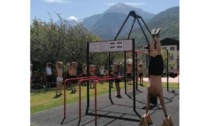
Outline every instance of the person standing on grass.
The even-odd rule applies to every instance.
[[[143,86],[143,65],[144,64],[140,63],[138,69],[138,74],[140,81],[140,85]]]
[[[66,78],[64,79],[69,79],[70,77],[69,72],[71,68],[71,67],[70,63],[67,63],[66,68]],[[67,89],[71,90],[69,89],[71,89],[70,86],[70,81],[67,81]]]
[[[91,77],[95,76],[95,67],[97,66],[93,65],[90,65],[89,69],[90,77],[93,76]],[[90,82],[90,88],[94,88],[94,83],[93,85],[94,81],[92,80],[88,81]]]
[[[128,62],[128,64],[126,66],[126,75],[128,80],[128,84],[131,85],[132,73],[131,75],[132,71],[132,66],[130,62]]]
[[[63,76],[62,65],[63,63],[59,61],[59,62],[56,63],[57,79],[56,77],[57,84],[56,89],[56,97],[60,96],[61,95],[62,95],[61,91],[63,79],[62,74]],[[59,95],[58,93],[59,91]]]
[[[117,97],[118,98],[122,98],[120,91],[120,77],[119,79],[120,75],[121,67],[119,64],[115,64],[114,76],[115,78],[115,84],[117,92],[116,98]]]
[[[72,62],[72,65],[69,72],[70,78],[76,78],[77,76],[77,62]],[[71,83],[71,93],[75,93],[76,91],[77,80],[72,80]]]
[[[149,111],[150,103],[157,105],[157,97],[159,98],[162,109],[164,113],[165,118],[169,117],[168,116],[165,106],[164,101],[163,91],[162,84],[161,76],[163,72],[164,67],[163,60],[161,52],[161,46],[159,34],[161,30],[160,28],[156,29],[153,29],[151,33],[152,34],[150,44],[148,45],[149,53],[149,58],[150,56],[148,71],[149,69],[149,83],[147,97],[146,114],[144,115],[145,117],[149,116],[148,111]],[[155,48],[155,44],[154,39],[157,41],[156,46],[156,51]]]
[[[87,77],[87,67],[84,63],[82,66],[82,77]],[[83,86],[86,86],[87,82],[85,81],[83,81]]]
[[[111,65],[110,68],[110,77],[114,77],[114,65]],[[110,87],[113,88],[113,84],[114,80],[110,80]]]
[[[104,77],[104,66],[102,64],[99,68],[99,75],[100,77]],[[103,84],[103,81],[101,81],[101,84]]]
[[[47,88],[45,89],[49,88],[50,89],[51,88],[52,76],[52,70],[51,66],[52,68],[52,63],[51,62],[47,62],[46,67],[46,84],[44,88]]]

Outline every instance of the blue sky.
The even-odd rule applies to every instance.
[[[48,13],[49,12],[53,19],[53,20],[57,20],[58,18],[55,13],[60,13],[62,18],[63,18],[67,19],[71,17],[72,18],[83,19],[92,15],[102,13],[106,10],[111,6],[117,3],[124,3],[135,7],[140,8],[146,11],[156,14],[167,9],[168,8],[176,6],[179,6],[179,0],[31,0],[30,7],[31,11],[30,14],[30,20],[31,20],[35,18],[39,18],[44,21],[49,21],[50,17]]]

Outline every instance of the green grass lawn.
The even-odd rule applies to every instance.
[[[63,105],[63,95],[57,98],[54,98],[55,94],[55,90],[54,89],[49,91],[45,91],[42,89],[38,90],[33,90],[31,94],[31,102],[30,106],[31,110],[31,113],[35,113],[40,111],[52,108],[58,106]],[[66,93],[66,102],[69,103],[77,102],[78,100],[78,86],[77,88],[77,92],[74,94],[70,94],[70,90],[67,90]],[[97,87],[97,95],[100,95],[108,93],[108,84],[106,83],[102,84],[98,84]],[[82,100],[85,99],[86,99],[86,87],[81,86],[83,87],[81,88],[82,92]],[[170,83],[170,89],[178,89],[178,84],[176,83]],[[94,91],[94,89],[90,89],[90,97],[93,97]],[[123,84],[120,84],[121,89],[124,89],[124,82],[120,82]],[[131,88],[133,86],[131,85],[127,85],[127,88]],[[144,86],[146,86],[149,84],[146,82],[144,82]],[[163,87],[165,88],[166,87],[166,83],[163,83]],[[116,91],[115,88],[115,84],[113,89],[112,87],[112,91]],[[63,94],[63,91],[62,92]]]

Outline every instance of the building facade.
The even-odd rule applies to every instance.
[[[162,40],[161,41],[161,45],[162,51],[166,50],[164,51],[168,50],[169,54],[169,63],[170,65],[169,70],[179,70],[179,42],[180,41],[176,40],[170,38],[166,38]]]

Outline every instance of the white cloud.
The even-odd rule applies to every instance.
[[[71,16],[67,19],[71,20],[75,20],[78,21],[78,18],[74,16]]]
[[[139,6],[147,4],[143,2],[141,3],[124,3],[131,6]]]
[[[50,3],[69,3],[71,1],[67,0],[45,0],[45,2]]]
[[[136,3],[132,2],[134,3],[130,2],[128,2],[124,3],[124,4],[132,6],[138,6],[145,5],[147,3],[141,2]],[[116,4],[118,3],[106,3],[106,5],[111,6],[115,5]]]

